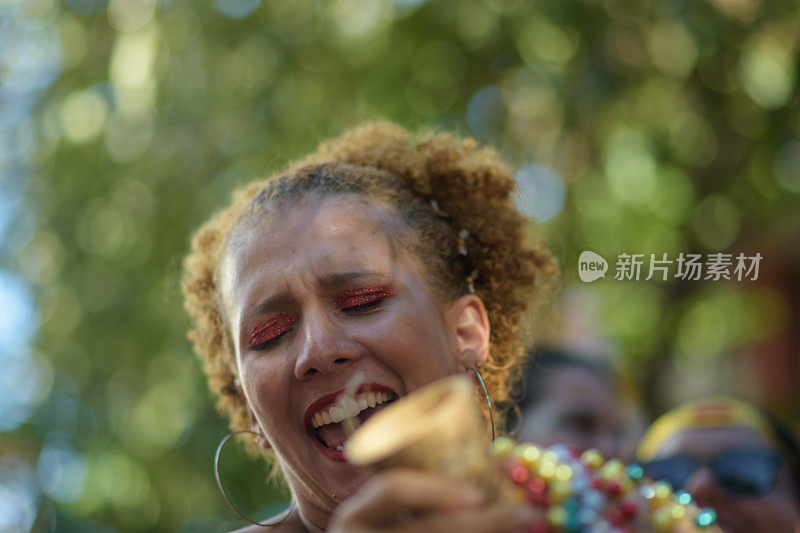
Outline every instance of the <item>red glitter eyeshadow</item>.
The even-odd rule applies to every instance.
[[[290,330],[296,319],[292,316],[286,313],[281,313],[273,318],[260,324],[253,329],[249,337],[248,345],[251,349],[265,343],[275,339],[280,335]]]
[[[356,289],[347,289],[335,297],[335,305],[340,309],[347,309],[375,302],[390,296],[394,293],[391,285],[380,285],[382,286],[364,287]]]

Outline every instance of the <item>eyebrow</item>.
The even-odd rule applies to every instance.
[[[317,284],[321,287],[327,289],[334,288],[355,281],[367,278],[383,278],[387,282],[392,278],[389,275],[372,271],[355,271],[351,272],[329,274],[318,279]],[[240,324],[245,324],[254,317],[287,302],[291,298],[286,294],[277,294],[262,301],[248,312]]]
[[[389,275],[372,271],[353,271],[355,272],[338,273],[325,276],[319,279],[319,285],[325,288],[334,288],[350,282],[366,278],[382,278],[387,281],[391,278]]]

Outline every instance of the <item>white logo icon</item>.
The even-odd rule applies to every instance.
[[[578,273],[582,282],[592,282],[600,278],[604,278],[608,268],[608,263],[603,257],[596,253],[591,251],[583,251],[580,255],[578,263]]]

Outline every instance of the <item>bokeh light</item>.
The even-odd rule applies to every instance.
[[[84,489],[86,480],[86,468],[84,460],[80,453],[67,443],[52,442],[47,444],[40,453],[37,464],[37,473],[39,485],[45,493],[56,501],[68,503],[76,501],[81,495]]]
[[[1,6],[2,14],[0,18],[0,64],[4,73],[0,81],[0,94],[4,102],[4,115],[13,109],[6,107],[11,96],[24,99],[32,99],[36,93],[48,87],[56,79],[61,67],[60,46],[56,30],[52,22],[34,19],[25,15],[23,11],[24,5],[11,3]],[[25,110],[16,105],[16,112]]]
[[[95,138],[102,132],[108,113],[108,105],[102,95],[91,89],[73,92],[64,101],[61,106],[61,130],[66,138],[74,142],[86,142]]]
[[[0,308],[0,353],[7,354],[23,350],[30,342],[38,326],[38,319],[31,290],[23,280],[8,272],[0,272],[0,300],[3,304]]]
[[[645,136],[634,130],[623,129],[611,135],[606,150],[604,168],[606,178],[610,192],[618,201],[635,205],[644,205],[652,201],[656,185],[656,176],[657,166],[650,143]]]
[[[566,188],[563,180],[555,170],[540,165],[528,164],[519,169],[516,176],[517,186],[517,193],[516,200],[517,206],[524,214],[541,222],[546,222],[556,217],[562,210],[566,197]]]
[[[11,457],[0,457],[0,531],[28,531],[33,524],[37,514],[38,494],[36,482],[28,465],[25,461]]]
[[[115,29],[122,32],[127,32],[137,30],[143,27],[153,18],[156,7],[156,0],[110,0],[107,9],[108,18],[110,26]]]
[[[791,49],[787,46],[780,43],[767,29],[754,35],[744,44],[739,71],[740,79],[747,94],[760,106],[769,109],[776,109],[784,105],[792,93],[795,81],[796,71],[793,67]]]
[[[489,86],[480,89],[473,95],[467,107],[467,120],[472,131],[481,138],[488,140],[497,138],[502,130],[507,114],[504,92],[501,88],[494,86]]]
[[[333,0],[326,5],[328,14],[336,31],[342,36],[348,39],[362,39],[370,36],[382,30],[391,22],[393,14],[393,4],[388,0]]]
[[[698,51],[694,38],[681,21],[668,19],[659,22],[651,31],[648,47],[654,66],[666,75],[681,79],[687,78],[693,72],[698,56]]]
[[[255,12],[261,4],[261,0],[214,0],[214,5],[220,12],[229,17],[238,19],[247,17]]]

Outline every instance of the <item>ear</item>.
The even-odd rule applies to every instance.
[[[265,449],[269,449],[271,447],[263,432],[253,411],[248,402],[246,405],[248,415],[249,429],[255,433],[260,434],[256,438],[259,446]]]
[[[460,297],[450,304],[445,313],[445,319],[449,330],[454,336],[460,364],[464,365],[465,369],[481,367],[488,359],[490,339],[490,327],[488,315],[481,299],[472,293]]]

